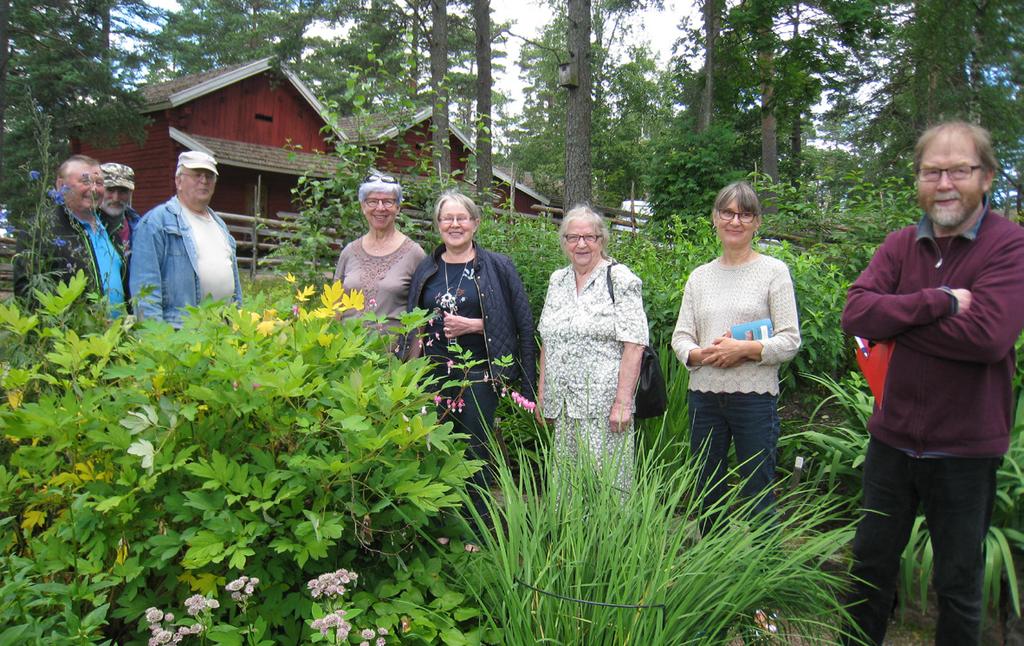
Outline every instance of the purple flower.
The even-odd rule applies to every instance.
[[[28,177],[29,181],[37,181],[41,178],[41,173],[36,170],[29,170]]]
[[[152,608],[147,609],[145,615],[147,622],[151,624],[160,623],[164,617],[164,613],[159,609],[155,607],[150,607]]]
[[[58,205],[62,205],[65,203],[63,190],[58,192],[56,189],[49,189],[46,194]]]
[[[53,240],[53,243],[56,247],[61,248],[65,247],[68,243],[68,241],[60,237],[58,237]]]

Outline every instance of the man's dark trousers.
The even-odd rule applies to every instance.
[[[979,643],[982,612],[981,601],[984,570],[983,543],[990,523],[995,491],[995,475],[1002,458],[913,457],[872,438],[866,455],[863,482],[865,516],[858,526],[854,542],[854,587],[849,598],[867,600],[849,609],[856,625],[862,626],[871,644],[882,644],[893,601],[901,555],[910,535],[919,504],[923,507],[934,553],[934,587],[938,596],[939,612],[935,645],[966,646]],[[844,643],[861,643],[848,638]]]

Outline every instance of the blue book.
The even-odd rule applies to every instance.
[[[732,326],[731,330],[732,338],[740,340],[747,340],[747,333],[752,332],[752,340],[763,340],[769,338],[773,335],[773,328],[771,320],[766,318]]]

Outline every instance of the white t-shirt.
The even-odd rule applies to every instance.
[[[201,291],[204,297],[208,295],[216,299],[230,299],[234,294],[234,277],[231,250],[225,233],[211,215],[196,213],[187,208],[182,207],[191,228],[198,253],[198,274]]]

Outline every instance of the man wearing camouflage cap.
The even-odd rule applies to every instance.
[[[100,206],[101,211],[107,216],[108,223],[112,223],[113,227],[108,226],[110,233],[118,237],[126,251],[130,249],[132,232],[136,229],[141,218],[140,214],[132,208],[132,194],[135,189],[134,172],[132,168],[126,165],[118,163],[103,163],[101,167],[104,183],[104,194]]]

